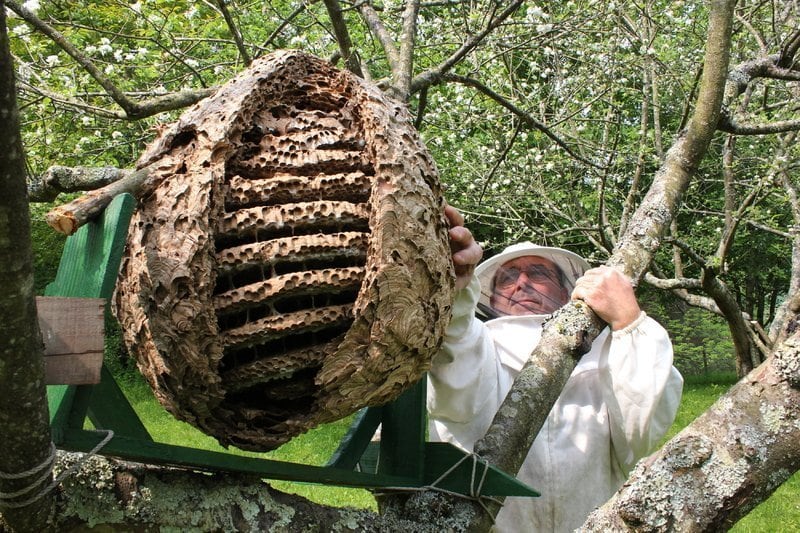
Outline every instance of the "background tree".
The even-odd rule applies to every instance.
[[[0,422],[3,453],[0,459],[0,504],[5,515],[26,530],[41,529],[49,518],[53,508],[53,494],[42,491],[51,483],[50,469],[54,460],[55,448],[51,443],[44,384],[44,366],[41,347],[41,336],[36,318],[30,233],[30,217],[27,203],[23,152],[19,129],[14,71],[8,50],[8,41],[5,29],[5,8],[0,1],[0,116],[4,116],[6,124],[0,135],[0,185],[4,192],[0,201],[0,277],[5,291],[0,302],[0,391]],[[32,508],[23,502],[36,503]]]

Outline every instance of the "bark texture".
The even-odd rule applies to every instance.
[[[340,71],[318,59],[296,52],[277,52],[257,62],[161,133],[142,155],[137,167],[148,167],[152,187],[144,191],[132,223],[115,301],[126,342],[162,404],[171,412],[228,445],[254,450],[271,450],[314,425],[340,418],[362,407],[391,401],[425,373],[449,320],[454,279],[437,170],[412,126],[406,109],[347,71]]]
[[[285,533],[315,531],[436,531],[432,528],[421,528],[409,520],[391,521],[365,510],[320,506],[301,497],[276,491],[261,480],[249,477],[220,474],[213,475],[176,469],[160,468],[112,460],[98,456],[83,461],[83,454],[60,453],[55,468],[57,475],[69,471],[61,485],[56,526],[58,531],[83,530],[87,527],[110,531],[169,530],[188,532],[229,531],[249,531]]]
[[[50,432],[44,381],[43,345],[39,331],[34,296],[33,263],[30,239],[30,216],[27,202],[24,157],[19,130],[19,120],[15,92],[15,77],[6,32],[4,3],[0,0],[0,113],[5,125],[0,131],[0,267],[0,286],[3,292],[0,301],[0,411],[0,510],[4,521],[19,531],[44,531],[53,507],[52,494],[46,493],[36,501],[32,501],[51,481],[48,458],[51,452]]]
[[[639,463],[626,484],[611,500],[589,517],[584,529],[595,531],[725,531],[747,514],[800,468],[800,456],[796,447],[800,437],[800,319],[798,302],[795,298],[792,318],[788,323],[783,341],[763,364],[751,372],[702,415],[651,457]]]

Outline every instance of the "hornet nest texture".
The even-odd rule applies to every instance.
[[[271,450],[316,425],[343,417],[363,407],[389,402],[422,377],[439,345],[450,316],[454,280],[440,185],[434,162],[412,126],[406,108],[361,79],[322,60],[296,51],[279,51],[261,59],[163,130],[139,158],[138,168],[149,167],[149,181],[132,220],[114,303],[126,343],[163,407],[226,445],[257,451]]]

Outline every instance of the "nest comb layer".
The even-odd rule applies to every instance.
[[[114,301],[126,343],[161,403],[172,413],[225,444],[251,450],[270,450],[319,423],[338,419],[365,406],[389,402],[423,375],[440,343],[451,312],[453,274],[436,168],[411,124],[405,108],[355,76],[305,54],[285,51],[268,55],[164,129],[139,159],[139,167],[150,166],[151,182],[135,213]]]

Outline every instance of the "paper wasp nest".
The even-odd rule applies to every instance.
[[[412,126],[405,108],[359,78],[308,55],[289,51],[275,53],[261,60],[165,128],[140,158],[139,167],[150,166],[151,183],[133,218],[114,302],[127,345],[162,404],[172,413],[227,445],[253,450],[270,450],[319,423],[341,418],[365,406],[389,402],[423,375],[439,345],[450,314],[453,277],[440,188],[434,163]]]

